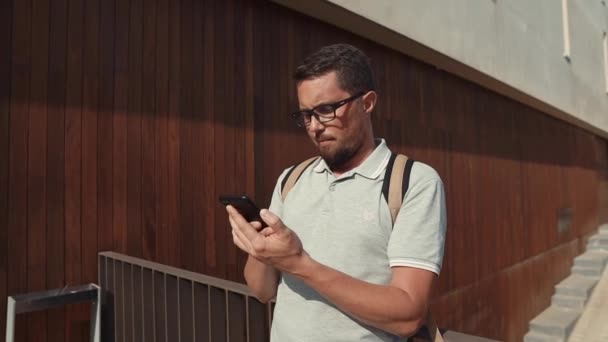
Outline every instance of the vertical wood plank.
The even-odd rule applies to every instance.
[[[243,111],[244,115],[243,121],[245,129],[244,136],[245,158],[244,162],[247,175],[244,188],[246,193],[253,196],[255,195],[255,181],[256,177],[255,168],[255,143],[256,139],[255,128],[255,121],[256,115],[254,107],[254,49],[254,7],[252,1],[246,1],[245,3],[242,33],[245,38],[245,44],[236,44],[243,49],[237,54],[244,56],[243,70],[242,70],[244,77],[243,81],[244,89],[240,96],[244,105]]]
[[[246,76],[244,43],[240,41],[239,37],[245,37],[244,27],[245,23],[244,8],[244,2],[240,1],[233,3],[227,3],[228,10],[227,17],[232,19],[226,21],[232,30],[227,32],[232,38],[228,40],[226,55],[231,57],[226,60],[227,64],[231,66],[232,75],[227,79],[232,85],[228,91],[231,95],[232,108],[228,110],[233,115],[233,139],[230,144],[234,147],[234,155],[232,159],[232,166],[228,165],[232,170],[233,187],[231,193],[246,193],[246,186],[249,173],[247,169],[246,160],[247,147],[245,143],[245,136],[247,131],[245,110],[246,106],[245,89]],[[228,229],[225,236],[227,257],[226,264],[227,279],[237,281],[243,278],[239,266],[243,257],[232,241],[230,231]],[[254,195],[249,192],[249,196]]]
[[[155,72],[156,83],[155,94],[154,158],[156,162],[155,185],[157,190],[154,202],[156,229],[155,239],[157,243],[156,250],[156,261],[174,266],[177,262],[177,247],[171,243],[175,240],[170,239],[169,231],[167,202],[168,194],[168,118],[169,50],[169,5],[168,0],[157,0],[156,46],[157,66]]]
[[[265,48],[266,46],[266,40],[264,27],[266,18],[265,13],[261,4],[255,3],[255,12],[253,17],[252,44],[257,47],[253,52],[253,112],[261,114],[256,116],[253,129],[262,133],[265,121],[265,104],[266,100],[264,96],[265,92],[265,71],[266,63],[265,56],[267,52]],[[266,157],[262,154],[266,145],[267,138],[267,134],[256,135],[254,145],[255,156],[261,156],[255,160],[253,173],[256,175],[264,171],[264,166],[262,160],[266,161]],[[271,194],[273,192],[265,192],[266,184],[270,182],[267,178],[272,177],[256,177],[254,180],[255,196],[258,203],[265,193]],[[275,172],[267,171],[267,172],[278,177],[280,170]],[[270,205],[270,200],[266,200],[266,206]]]
[[[130,0],[116,1],[115,20],[116,25],[114,67],[114,112],[112,134],[113,157],[112,200],[113,207],[112,211],[113,217],[112,221],[114,241],[114,249],[118,252],[124,253],[128,252],[127,219],[127,122],[129,80],[129,33],[130,26],[129,18]]]
[[[450,140],[450,147],[449,162],[451,166],[452,177],[445,180],[445,186],[451,190],[446,193],[446,200],[450,202],[452,207],[448,213],[459,213],[448,217],[452,239],[446,242],[444,264],[445,268],[450,269],[451,261],[460,260],[459,256],[467,252],[466,244],[475,246],[476,252],[481,241],[474,232],[474,227],[478,224],[479,186],[477,181],[478,173],[479,158],[475,156],[478,152],[478,130],[474,118],[467,128],[456,134]],[[464,269],[459,267],[449,272],[442,272],[443,284],[447,284],[448,288],[460,287],[470,283],[479,278],[479,260],[476,255],[469,260],[471,267]],[[461,103],[463,112],[476,112],[471,103]],[[416,77],[408,88],[415,88],[420,79]],[[415,112],[414,116],[422,117],[423,113]],[[465,149],[472,152],[472,155],[460,151]],[[457,93],[453,97],[463,97],[462,93]],[[421,112],[421,106],[414,106]],[[451,179],[459,180],[451,183]],[[473,119],[475,114],[469,114]],[[442,287],[443,291],[448,290]]]
[[[192,89],[193,85],[193,60],[192,56],[193,46],[193,4],[191,0],[181,0],[180,5],[180,24],[179,28],[180,42],[180,78],[179,107],[179,128],[180,142],[179,147],[180,175],[179,179],[180,207],[180,264],[182,268],[192,270],[194,265],[196,242],[194,238],[193,215],[193,174],[192,163],[196,158],[192,141],[193,99]]]
[[[142,118],[141,108],[142,98],[142,65],[143,51],[142,47],[143,29],[143,0],[131,0],[131,4],[129,20],[129,68],[128,111],[126,118],[127,132],[127,155],[126,159],[127,185],[127,248],[128,254],[138,257],[142,257],[142,245],[143,241],[141,219],[141,180],[142,172],[141,168],[142,160],[141,132]]]
[[[82,248],[82,281],[86,283],[95,282],[96,278],[98,243],[98,165],[98,137],[99,93],[100,86],[99,79],[100,63],[99,52],[100,0],[87,0],[85,4],[83,51],[83,79],[82,144],[82,232],[81,242]]]
[[[97,124],[97,152],[98,162],[97,181],[98,185],[97,192],[97,219],[98,251],[109,251],[114,249],[113,218],[113,149],[112,147],[113,138],[114,79],[115,1],[100,1],[99,50],[99,88]]]
[[[46,287],[50,289],[63,287],[65,283],[65,271],[66,267],[65,252],[65,190],[65,116],[67,56],[67,0],[56,0],[50,8],[48,79],[47,146],[47,213],[46,266],[47,272]],[[47,333],[49,341],[65,341],[65,318],[66,308],[60,308],[47,316]]]
[[[180,85],[180,53],[181,49],[180,32],[180,27],[181,15],[179,3],[176,1],[169,1],[169,17],[168,23],[169,35],[168,40],[169,44],[168,67],[169,71],[168,78],[168,94],[167,149],[167,195],[166,199],[167,207],[167,243],[174,248],[170,253],[170,257],[171,265],[177,266],[183,261],[181,258],[180,210],[181,206],[180,185],[181,177],[180,144],[181,146],[179,105],[181,88]]]
[[[215,153],[216,136],[215,131],[218,125],[214,122],[215,114],[215,105],[216,99],[214,95],[215,83],[215,58],[214,54],[215,38],[215,25],[214,6],[218,3],[211,0],[204,0],[203,5],[203,19],[201,24],[203,32],[203,52],[204,56],[203,71],[204,111],[202,112],[203,132],[198,132],[197,136],[203,137],[202,145],[205,146],[203,164],[201,169],[194,169],[201,173],[197,176],[202,178],[202,184],[203,188],[199,194],[199,200],[205,207],[201,213],[204,217],[204,243],[201,241],[204,250],[205,272],[213,275],[217,251],[215,247],[217,225],[222,221],[221,217],[226,215],[224,211],[218,211],[217,202],[216,176],[214,164],[218,162]],[[216,216],[218,213],[223,216]]]
[[[31,58],[31,33],[32,13],[31,2],[27,1],[13,2],[11,74],[11,89],[9,135],[9,159],[8,163],[9,171],[8,198],[8,245],[6,249],[8,263],[7,268],[8,279],[7,284],[7,294],[12,295],[27,292],[27,243],[27,214],[28,200],[27,196],[28,152],[28,132],[30,97]],[[26,319],[18,319],[15,326],[16,340],[23,341],[27,338]]]
[[[142,141],[141,145],[142,167],[141,187],[142,195],[142,220],[143,258],[154,261],[157,256],[157,243],[156,234],[159,224],[156,220],[155,202],[158,190],[156,186],[155,176],[158,165],[155,159],[155,134],[156,110],[155,106],[156,98],[156,38],[157,22],[156,1],[145,1],[143,8],[143,44],[142,111]]]
[[[11,42],[12,26],[12,1],[8,0],[0,1],[0,45],[5,47],[0,54],[0,225],[6,228],[0,230],[0,307],[6,308],[7,288],[7,284],[8,258],[7,254],[8,246],[8,194],[9,166],[9,138],[11,86],[11,62],[12,46]],[[0,312],[0,334],[6,330],[6,309]]]
[[[243,24],[241,33],[245,38],[245,44],[236,44],[240,51],[236,54],[244,56],[244,61],[236,64],[244,66],[242,71],[236,73],[243,76],[243,88],[237,96],[242,99],[243,107],[242,123],[243,125],[242,139],[244,157],[243,164],[243,169],[247,171],[242,186],[244,192],[252,196],[256,196],[255,185],[256,180],[255,165],[255,124],[254,101],[254,83],[253,56],[254,52],[253,43],[253,5],[251,1],[247,1],[242,4],[244,13],[242,18]],[[236,281],[244,282],[243,270],[248,256],[243,253],[237,251]],[[261,199],[256,198],[257,203],[265,203]],[[228,240],[231,240],[230,235],[228,235]]]
[[[47,164],[47,99],[49,31],[49,0],[32,1],[32,34],[31,39],[32,58],[31,62],[32,72],[30,82],[30,91],[28,151],[27,155],[28,161],[28,205],[27,218],[28,222],[27,263],[28,292],[42,291],[46,289],[46,221],[47,204],[46,200],[47,192],[46,182]],[[46,341],[46,313],[42,312],[28,313],[28,341]]]
[[[65,133],[65,221],[66,237],[65,252],[66,258],[65,273],[65,280],[67,284],[80,284],[82,280],[82,271],[81,267],[82,253],[81,237],[82,229],[82,203],[81,199],[82,183],[82,115],[83,59],[84,7],[83,1],[70,1],[68,8],[68,24],[66,98]],[[82,306],[67,307],[66,326],[66,341],[75,341],[80,339],[81,330],[77,318],[82,311]]]
[[[216,36],[214,40],[214,67],[216,71],[214,75],[214,97],[221,100],[216,102],[214,106],[214,135],[217,142],[215,146],[215,161],[213,165],[215,174],[223,176],[215,178],[215,194],[231,193],[232,176],[232,171],[225,166],[230,163],[233,147],[229,142],[226,132],[231,130],[230,115],[227,106],[229,101],[227,91],[228,87],[226,78],[229,66],[225,54],[226,37],[221,34],[226,29],[225,4],[220,7],[217,3],[214,7],[214,32]],[[208,241],[205,248],[213,248],[216,252],[211,254],[216,257],[208,260],[208,270],[211,275],[226,279],[225,258],[220,256],[220,252],[226,245],[226,231],[228,226],[225,209],[216,205],[216,221],[215,241]]]
[[[205,244],[205,232],[214,228],[213,224],[207,224],[211,220],[207,216],[209,212],[208,208],[212,206],[212,193],[208,193],[204,187],[205,178],[210,176],[204,173],[204,166],[209,157],[209,146],[204,143],[208,122],[205,117],[208,109],[205,96],[204,81],[205,77],[204,72],[206,61],[204,51],[204,1],[194,1],[192,9],[193,17],[192,24],[192,119],[190,123],[191,131],[191,141],[194,153],[190,166],[192,177],[192,219],[193,233],[192,240],[194,244],[192,271],[205,273],[205,257],[206,253]]]
[[[256,57],[257,62],[255,64],[256,74],[259,81],[256,84],[256,89],[260,93],[255,97],[261,97],[257,105],[256,103],[256,113],[262,113],[256,120],[256,130],[268,132],[260,136],[260,143],[256,147],[256,155],[261,156],[260,160],[256,162],[256,167],[255,174],[271,174],[275,177],[258,177],[258,182],[255,187],[259,189],[255,197],[266,198],[267,194],[271,194],[275,184],[276,178],[285,167],[285,165],[277,166],[280,163],[276,157],[277,152],[275,151],[277,142],[273,140],[275,134],[272,126],[275,122],[274,117],[278,115],[277,109],[273,107],[272,94],[278,93],[276,82],[274,81],[277,77],[275,69],[278,64],[276,55],[272,51],[272,42],[277,40],[277,32],[271,30],[272,23],[276,22],[276,18],[272,10],[272,6],[266,4],[259,9],[259,11],[256,16],[256,25],[259,29],[256,33],[255,44],[259,53]],[[265,165],[274,165],[272,173],[267,169]]]

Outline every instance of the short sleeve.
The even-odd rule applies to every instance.
[[[388,248],[388,255],[390,266],[406,266],[424,269],[439,274],[442,266],[446,229],[446,214],[445,195],[442,181],[437,173],[431,167],[417,161],[412,169],[409,187],[391,233]]]

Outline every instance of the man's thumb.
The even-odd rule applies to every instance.
[[[269,227],[271,227],[276,231],[282,229],[284,227],[282,222],[278,216],[266,209],[262,209],[260,213],[261,217]]]

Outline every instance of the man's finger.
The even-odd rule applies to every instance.
[[[237,226],[235,222],[229,214],[228,217],[229,223],[232,229],[237,229]]]
[[[228,216],[229,220],[232,227],[232,231],[234,236],[238,237],[243,247],[244,251],[250,254],[253,250],[253,246],[251,241],[245,236],[241,229],[235,221],[232,216]]]
[[[238,248],[247,253],[249,253],[249,252],[247,248],[238,236],[236,232],[236,230],[232,229],[233,242]]]
[[[236,209],[231,206],[227,206],[226,208],[237,229],[241,231],[247,240],[252,241],[257,237],[259,233],[257,231]]]
[[[260,234],[264,236],[268,236],[274,233],[274,229],[270,227],[266,227],[260,231]]]
[[[242,232],[238,225],[231,216],[229,216],[229,220],[231,224],[231,226],[233,226],[232,232],[238,237],[244,247],[246,252],[249,253],[249,252],[252,248],[251,242],[247,238]]]
[[[249,223],[254,227],[254,230],[255,228],[257,232],[258,231],[262,228],[262,224],[258,221],[253,221]]]

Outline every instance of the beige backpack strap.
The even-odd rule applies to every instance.
[[[388,187],[388,198],[387,200],[390,211],[393,225],[394,224],[402,204],[404,195],[405,196],[403,184],[404,178],[409,182],[409,177],[404,177],[405,173],[409,172],[406,166],[409,160],[407,156],[399,154],[394,157],[391,170],[387,170],[387,175],[390,171],[390,181]],[[434,319],[429,311],[426,318],[426,326],[431,342],[445,342]],[[422,338],[415,336],[411,340],[415,342],[428,342],[427,338]],[[386,166],[391,168],[391,165]]]
[[[306,168],[312,164],[318,157],[313,157],[302,162],[294,166],[287,174],[282,186],[281,195],[282,200],[284,201],[287,195],[296,183],[299,178]]]
[[[398,213],[401,207],[403,199],[404,194],[402,192],[403,178],[406,164],[408,160],[407,156],[400,154],[395,157],[395,159],[392,168],[389,188],[388,193],[388,200],[387,200],[390,211],[393,225],[394,224]]]

